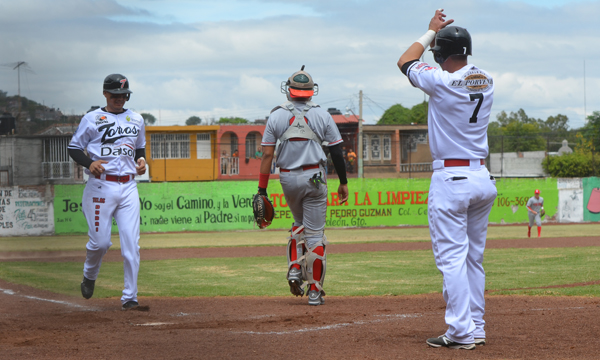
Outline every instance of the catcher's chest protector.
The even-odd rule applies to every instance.
[[[294,120],[285,133],[278,139],[282,142],[291,138],[301,138],[315,141],[321,146],[322,140],[314,132],[308,125],[304,119],[307,112],[311,109],[319,106],[311,101],[307,102],[305,107],[301,112],[296,109],[292,102],[288,101],[278,107],[283,108],[289,110],[295,116]]]

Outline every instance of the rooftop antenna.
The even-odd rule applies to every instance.
[[[17,122],[20,118],[21,114],[21,106],[20,85],[20,74],[21,68],[22,66],[24,71],[33,73],[27,62],[23,61],[19,61],[14,63],[3,64],[3,66],[12,67],[13,70],[17,69],[18,75],[18,103],[19,109],[18,107]]]

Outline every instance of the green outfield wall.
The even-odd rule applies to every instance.
[[[591,221],[596,222],[600,221],[600,178],[596,177],[592,177],[588,178],[582,178],[583,192],[583,202],[584,206],[583,215],[584,221]]]
[[[251,199],[257,188],[257,181],[213,181],[215,182],[147,183],[138,183],[141,211],[140,221],[142,232],[244,230],[254,229]],[[337,192],[338,182],[330,180],[329,187],[327,218],[327,227],[362,227],[428,225],[427,208],[430,179],[350,179],[348,184],[350,195],[348,203],[340,205]],[[522,223],[527,221],[526,203],[536,188],[541,190],[548,218],[556,214],[558,203],[557,179],[501,179],[497,181],[498,197],[495,202],[490,217],[490,223]],[[81,210],[81,203],[84,185],[56,185],[54,189],[55,234],[87,233],[86,221]],[[294,219],[284,197],[278,180],[271,180],[267,189],[275,207],[275,218],[270,228],[288,229]],[[113,220],[113,232],[118,230]]]

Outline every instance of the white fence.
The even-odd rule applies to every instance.
[[[221,157],[220,159],[220,163],[221,175],[238,175],[239,173],[239,158],[237,157]]]

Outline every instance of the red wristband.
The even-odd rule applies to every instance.
[[[269,173],[265,174],[261,173],[259,175],[259,183],[258,187],[266,189],[267,188],[270,175]]]

